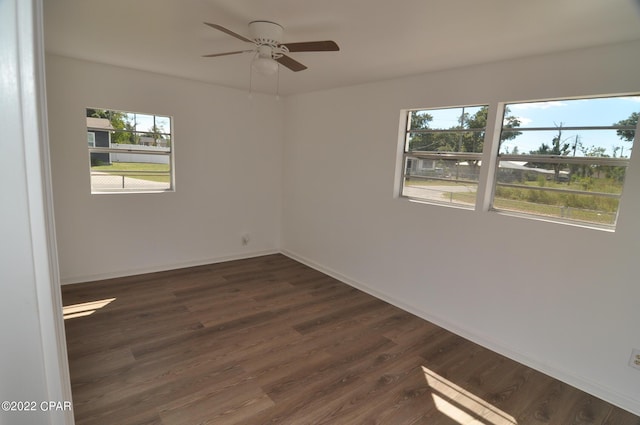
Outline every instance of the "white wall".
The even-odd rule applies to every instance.
[[[640,292],[638,258],[640,250],[640,155],[635,154],[628,175],[617,231],[613,233],[473,211],[414,203],[393,196],[400,113],[401,108],[434,107],[489,103],[493,108],[499,102],[640,91],[640,42],[623,44],[439,72],[420,76],[288,97],[285,106],[285,127],[283,242],[284,252],[463,335],[619,405],[640,414],[640,372],[627,366],[632,347],[640,347]]]
[[[169,77],[55,56],[47,56],[47,84],[54,193],[61,277],[63,283],[75,282],[201,264],[277,251],[279,246],[281,212],[282,140],[282,103],[271,96],[253,94],[252,98],[245,92]],[[84,111],[86,107],[98,107],[173,116],[176,191],[172,193],[91,195]],[[252,241],[246,246],[241,245],[241,236],[249,232]]]

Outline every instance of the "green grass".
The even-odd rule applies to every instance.
[[[554,205],[540,204],[510,199],[498,198],[494,198],[494,208],[511,211],[532,214],[540,216],[571,219],[593,223],[611,225],[615,223],[615,212],[611,212],[588,210],[570,207],[565,207]],[[459,202],[475,203],[475,193],[453,193],[453,199]]]
[[[610,225],[615,224],[615,212],[609,212],[579,209],[580,208],[564,207],[554,205],[538,204],[510,199],[494,198],[494,208],[549,217],[562,218],[600,224],[605,224]]]
[[[458,193],[453,193],[452,196],[453,200],[457,201],[459,203],[464,203],[468,204],[475,205],[476,201],[476,192],[460,192]],[[451,195],[450,194],[446,194],[442,196],[444,197],[448,200]]]
[[[579,209],[599,211],[610,213],[617,211],[619,201],[614,197],[609,197],[601,195],[588,193],[575,193],[552,191],[514,187],[496,186],[495,198],[499,199],[512,200],[523,202],[559,207]]]
[[[532,181],[518,182],[518,184],[535,187],[543,187],[574,190],[583,190],[596,192],[621,194],[623,183],[604,178],[590,178],[588,179],[577,180],[569,183],[567,182],[555,182],[552,180],[549,181],[545,180],[543,184],[539,181]]]
[[[615,218],[618,207],[618,199],[595,195],[557,192],[533,189],[539,187],[580,191],[591,191],[605,193],[621,193],[621,183],[606,179],[599,179],[593,178],[588,181],[567,183],[567,182],[540,181],[522,182],[517,184],[533,187],[532,189],[513,187],[498,187],[494,201],[494,208],[548,217],[561,218],[592,223],[610,225],[615,224]],[[463,203],[474,204],[476,199],[476,192],[461,192],[450,194],[443,194],[443,200],[447,201],[451,200],[455,203]],[[469,186],[469,184],[452,181],[416,180],[407,181],[407,186],[453,186],[458,185]]]
[[[100,165],[91,167],[91,171],[105,172],[114,175],[122,175],[133,178],[150,181],[168,183],[170,182],[170,169],[168,164],[142,163],[115,162],[110,165]],[[146,173],[158,173],[156,174],[144,174]],[[139,174],[135,174],[138,172],[142,172]]]

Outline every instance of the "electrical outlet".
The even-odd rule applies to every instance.
[[[629,363],[629,366],[636,369],[640,370],[640,349],[633,349]]]

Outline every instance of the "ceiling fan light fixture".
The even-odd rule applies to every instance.
[[[259,73],[266,76],[274,75],[278,69],[278,63],[274,59],[267,57],[258,56],[253,59],[252,64],[253,68]]]

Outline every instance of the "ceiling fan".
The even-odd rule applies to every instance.
[[[339,51],[339,47],[333,40],[287,43],[282,43],[284,28],[276,23],[268,21],[253,21],[248,24],[250,37],[245,37],[219,25],[205,22],[206,25],[246,42],[251,43],[255,46],[250,49],[203,55],[203,57],[214,57],[238,54],[249,52],[255,52],[256,54],[253,60],[253,66],[257,71],[267,75],[275,73],[278,68],[278,63],[295,72],[307,69],[305,65],[291,58],[287,53],[302,52]]]

